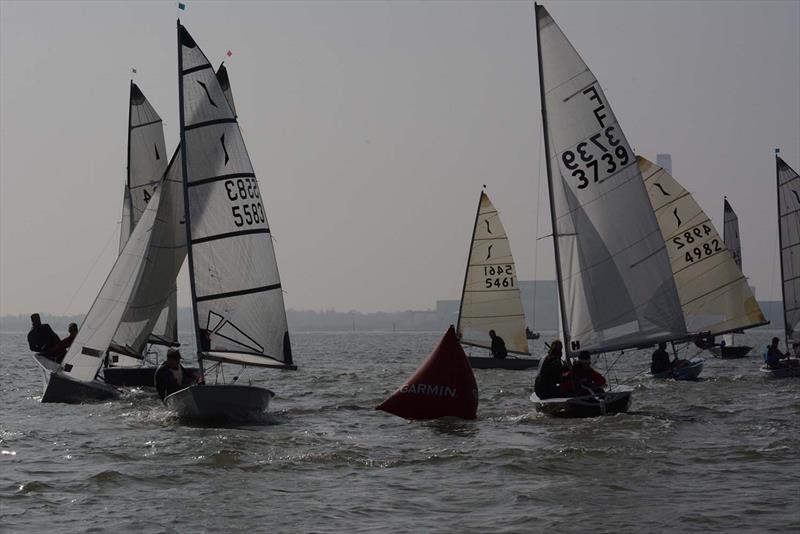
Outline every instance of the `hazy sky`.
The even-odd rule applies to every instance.
[[[262,188],[288,307],[371,311],[432,307],[436,299],[459,297],[478,194],[483,183],[501,214],[522,279],[554,277],[552,241],[535,239],[550,232],[543,161],[533,2],[322,2],[190,2],[182,20],[213,63],[234,51],[227,63],[242,130]],[[128,86],[131,66],[137,69],[136,81],[164,119],[168,147],[177,144],[176,6],[170,2],[12,2],[0,1],[0,314],[33,312],[80,313],[87,311],[116,257],[126,156]],[[635,151],[652,159],[658,151],[672,153],[674,173],[722,229],[722,198],[726,193],[740,217],[744,268],[761,299],[779,297],[773,147],[780,146],[789,164],[800,168],[800,2],[549,2],[545,4],[600,81]],[[182,304],[189,300],[185,273],[179,283]]]

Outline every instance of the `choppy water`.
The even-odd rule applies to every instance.
[[[758,375],[759,357],[725,362],[708,357],[703,382],[654,382],[637,374],[649,364],[647,354],[626,353],[617,363],[614,374],[636,386],[630,414],[586,420],[554,420],[536,414],[529,400],[534,372],[476,371],[481,397],[478,421],[412,423],[372,409],[414,370],[437,342],[439,334],[399,333],[294,334],[294,351],[301,368],[298,372],[250,371],[249,376],[277,393],[272,405],[275,424],[232,428],[193,427],[178,423],[149,391],[128,391],[121,401],[75,406],[40,403],[41,381],[21,334],[0,334],[0,531],[116,531],[148,532],[253,530],[279,532],[469,531],[474,532],[629,532],[684,531],[737,532],[798,531],[800,525],[800,379],[766,381]],[[762,347],[769,336],[760,332],[748,340]]]

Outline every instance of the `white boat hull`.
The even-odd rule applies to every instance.
[[[43,377],[43,393],[41,402],[54,402],[75,404],[90,401],[95,401],[113,399],[119,397],[119,391],[111,385],[95,380],[87,382],[76,380],[61,372],[59,364],[39,354],[35,354],[34,359],[42,371]]]
[[[254,421],[259,421],[267,411],[270,399],[274,396],[273,392],[267,389],[253,386],[237,385],[214,385],[196,384],[180,390],[167,396],[164,401],[168,408],[176,412],[181,419],[241,422]]]

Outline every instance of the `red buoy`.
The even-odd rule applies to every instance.
[[[477,415],[478,399],[478,388],[472,369],[451,325],[433,352],[410,378],[399,389],[376,408],[407,419],[422,420],[451,416],[467,419],[475,419]]]

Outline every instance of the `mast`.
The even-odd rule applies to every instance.
[[[191,292],[193,317],[194,323],[198,364],[201,376],[205,375],[202,357],[202,349],[198,316],[196,302],[196,293],[193,256],[191,242],[191,228],[187,165],[187,146],[185,132],[185,125],[183,79],[183,56],[180,18],[177,22],[178,77],[180,134],[181,159],[184,205],[187,256],[189,269],[189,276]]]
[[[783,309],[784,327],[784,336],[786,349],[788,354],[789,348],[789,320],[787,303],[786,299],[785,276],[782,251],[783,235],[781,221],[780,192],[780,148],[775,148],[776,184],[777,214],[777,218],[779,237],[779,253],[778,257],[779,261],[781,277],[781,289]]]
[[[559,246],[553,189],[554,185],[552,175],[548,127],[543,76],[541,42],[538,13],[541,6],[535,3],[535,18],[538,64],[543,132],[548,183],[548,189],[556,270],[557,284],[563,335],[564,335],[563,345],[566,356],[570,354],[569,330],[564,299],[563,282]]]
[[[457,337],[461,337],[460,325],[461,321],[461,316],[463,308],[466,287],[469,271],[470,260],[472,256],[474,241],[478,218],[480,214],[480,208],[484,193],[482,188],[479,198],[476,211],[475,221],[473,225],[473,230],[470,242],[464,276],[461,298],[459,306],[459,311],[457,319],[456,332]]]

